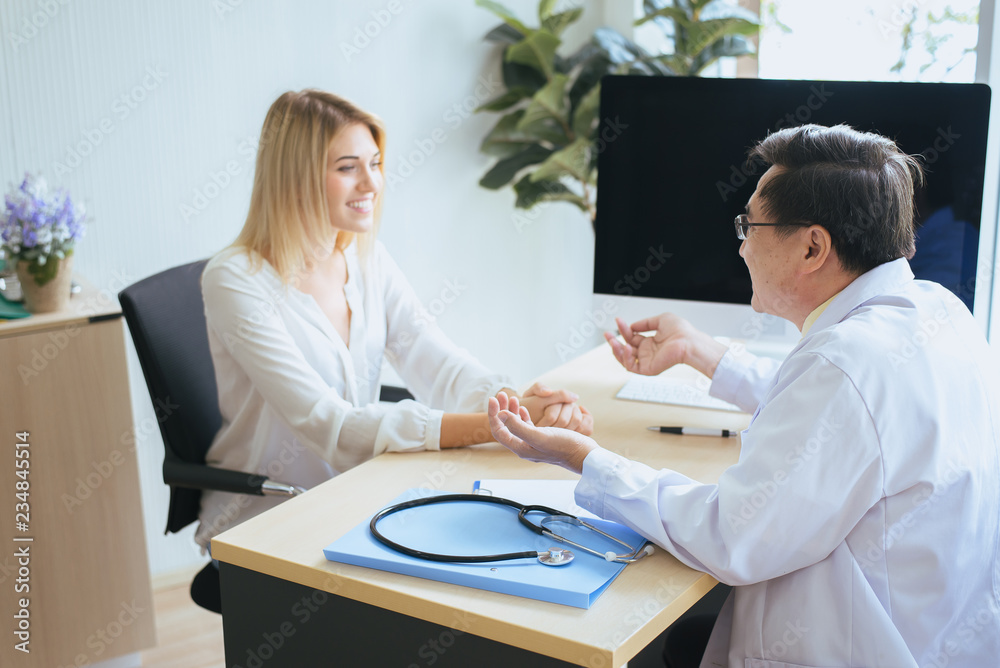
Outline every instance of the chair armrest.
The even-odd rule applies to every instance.
[[[213,467],[202,464],[194,464],[185,462],[165,460],[163,466],[163,479],[166,484],[172,487],[176,487],[229,492],[239,494],[264,495],[263,484],[268,480],[266,476]]]

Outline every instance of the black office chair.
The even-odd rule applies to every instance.
[[[122,310],[132,336],[157,418],[164,446],[163,480],[171,488],[166,533],[177,532],[198,519],[202,490],[216,490],[242,494],[293,496],[304,491],[301,487],[270,480],[265,476],[206,466],[205,456],[221,423],[213,364],[210,355],[200,280],[207,259],[164,271],[129,286],[119,294]],[[191,598],[202,608],[221,613],[219,573],[209,562],[195,577],[191,586]],[[383,386],[380,397],[382,401],[397,401],[413,397],[405,388]]]
[[[217,490],[242,494],[291,496],[305,490],[294,486],[271,481],[265,476],[212,467],[205,464],[205,455],[221,423],[215,377],[209,349],[200,278],[207,261],[200,261],[167,270],[131,285],[119,294],[122,310],[132,336],[156,415],[165,449],[163,480],[171,488],[166,533],[177,532],[198,519],[202,490]],[[217,568],[209,562],[195,577],[191,586],[191,598],[201,607],[221,613],[219,576]]]

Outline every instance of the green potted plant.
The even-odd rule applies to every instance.
[[[485,36],[486,41],[502,46],[502,78],[506,91],[477,110],[502,114],[479,148],[497,160],[479,182],[482,187],[496,190],[513,184],[517,208],[529,209],[544,201],[564,201],[578,207],[594,221],[600,80],[606,74],[627,74],[657,76],[695,76],[719,58],[754,53],[754,47],[746,37],[756,33],[759,24],[752,13],[719,0],[679,0],[668,6],[661,0],[644,0],[645,15],[636,24],[651,22],[669,35],[674,48],[671,54],[652,54],[611,28],[598,28],[589,41],[568,56],[558,54],[563,31],[581,17],[583,9],[579,7],[557,12],[557,0],[541,0],[538,7],[538,27],[530,27],[495,0],[476,0],[477,5],[489,10],[504,21]]]

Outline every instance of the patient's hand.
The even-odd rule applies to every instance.
[[[527,409],[532,422],[540,427],[552,426],[568,429],[587,435],[593,433],[593,417],[585,408],[577,403],[579,397],[574,393],[564,390],[554,390],[540,383],[535,383],[525,391],[519,400],[519,405]]]
[[[491,430],[497,441],[522,458],[532,461],[557,464],[577,473],[582,471],[583,461],[589,452],[600,446],[592,439],[574,431],[552,427],[537,427],[532,424],[527,409],[519,403],[517,397],[508,397],[506,393],[501,391],[496,397],[489,399],[488,413]]]

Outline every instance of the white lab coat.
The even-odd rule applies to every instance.
[[[982,668],[1000,666],[1000,460],[1000,365],[964,304],[937,284],[914,280],[904,258],[880,266],[858,278],[833,300],[782,364],[727,352],[713,379],[712,394],[756,412],[742,438],[740,461],[723,473],[717,485],[701,484],[671,470],[656,471],[602,449],[588,455],[576,496],[581,507],[635,528],[689,565],[735,587],[715,626],[702,666],[759,667],[769,666]]]
[[[488,398],[512,383],[508,377],[491,373],[464,350],[457,348],[441,331],[385,248],[378,241],[367,259],[360,257],[353,243],[345,252],[349,277],[343,290],[352,313],[348,347],[311,296],[281,282],[273,268],[266,261],[260,271],[250,273],[246,254],[228,249],[211,260],[203,273],[202,282],[210,350],[217,380],[222,426],[205,458],[208,464],[261,475],[310,488],[385,451],[438,450],[443,412],[485,412]],[[212,536],[281,502],[281,497],[249,497],[220,492],[204,492],[196,541],[206,548]],[[379,403],[379,382],[384,355],[418,401],[407,400],[392,404]],[[456,300],[458,287],[447,286],[441,302]]]

